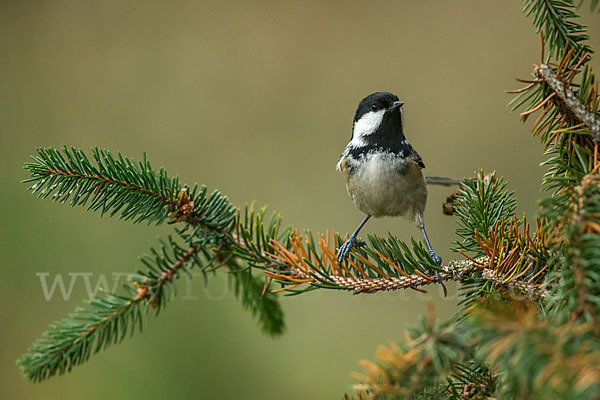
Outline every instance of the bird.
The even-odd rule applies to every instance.
[[[421,169],[426,167],[421,157],[408,141],[404,133],[403,103],[395,94],[388,92],[375,92],[361,100],[355,112],[351,139],[341,154],[336,169],[345,176],[347,191],[354,205],[366,215],[356,229],[340,247],[337,256],[340,264],[346,259],[353,248],[362,246],[366,243],[357,239],[357,235],[371,217],[402,216],[414,221],[424,237],[430,256],[437,265],[441,267],[442,259],[434,251],[427,235],[423,216],[427,199],[427,184]],[[436,271],[436,278],[440,278]]]

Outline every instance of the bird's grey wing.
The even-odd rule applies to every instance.
[[[421,168],[425,168],[425,166],[423,162],[421,157],[414,148],[411,147],[409,155],[412,160]]]

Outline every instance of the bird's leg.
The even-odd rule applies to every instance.
[[[442,262],[442,258],[437,255],[432,248],[426,232],[423,219],[421,215],[417,214],[416,218],[416,222],[424,237],[427,246],[429,251],[429,255],[438,266],[441,266]],[[439,283],[440,279],[439,274],[437,270],[435,272],[435,278]]]
[[[337,257],[339,263],[343,262],[347,257],[350,251],[354,247],[360,247],[365,245],[365,242],[357,240],[357,235],[361,229],[369,219],[372,216],[367,215],[347,240],[343,243],[338,252]]]

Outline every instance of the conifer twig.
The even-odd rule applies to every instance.
[[[266,270],[266,275],[279,281],[297,284],[306,283],[313,283],[318,285],[322,282],[330,282],[340,289],[351,291],[355,294],[407,289],[415,289],[436,283],[431,277],[417,273],[403,276],[393,276],[374,278],[366,276],[361,277],[350,275],[335,274],[333,269],[326,274],[318,270],[301,268],[290,254],[289,259],[294,262],[291,266],[285,263],[276,263],[268,265],[271,269],[276,265],[277,272]],[[460,281],[474,273],[478,270],[482,270],[482,278],[499,286],[503,286],[510,290],[518,290],[522,296],[530,300],[537,300],[542,299],[548,295],[548,291],[540,288],[539,285],[533,284],[517,279],[510,279],[494,269],[489,257],[483,256],[476,259],[451,260],[447,265],[442,267],[444,271],[439,273],[440,281]],[[281,274],[280,270],[287,270],[289,274]]]
[[[582,104],[574,93],[566,87],[566,86],[555,74],[554,70],[547,64],[542,64],[538,67],[535,68],[535,75],[544,80],[554,91],[564,104],[578,119],[590,128],[595,142],[600,142],[600,121]]]
[[[79,307],[69,317],[51,324],[51,329],[35,342],[27,352],[17,362],[24,376],[31,381],[37,382],[68,371],[73,367],[87,361],[91,354],[106,348],[112,344],[121,342],[127,335],[133,335],[136,324],[141,332],[147,304],[158,312],[166,301],[163,295],[163,287],[170,282],[183,266],[192,259],[198,248],[196,243],[169,264],[159,278],[153,278],[151,273],[133,282],[136,292],[135,296],[123,296],[108,292],[102,297],[96,297],[90,301],[91,308],[87,309]]]
[[[329,275],[327,278],[346,290],[351,291],[355,294],[364,293],[373,293],[381,291],[386,291],[406,289],[412,289],[436,283],[434,279],[416,274],[412,274],[407,276],[380,278],[366,278],[346,277],[335,275]],[[473,272],[477,269],[477,263],[469,260],[451,260],[445,268],[447,272],[438,273],[440,281],[458,281],[463,277]],[[309,280],[315,279],[308,274],[296,268],[291,268],[291,275],[294,279]],[[482,263],[486,260],[480,260]]]
[[[514,292],[515,290],[519,291],[521,295],[529,300],[533,300],[534,301],[543,299],[549,295],[549,291],[541,288],[537,285],[533,285],[521,280],[508,280],[506,276],[498,273],[491,269],[482,269],[482,278],[488,281],[493,282],[498,285],[506,287],[509,291]]]
[[[192,245],[161,273],[159,277],[151,280],[147,277],[136,280],[133,283],[137,290],[137,298],[150,300],[149,304],[151,307],[155,307],[160,304],[160,300],[162,295],[164,286],[168,283],[172,282],[173,277],[184,267],[185,263],[193,259],[197,254],[200,243],[197,242]]]

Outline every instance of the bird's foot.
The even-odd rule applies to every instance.
[[[433,260],[438,266],[441,266],[442,262],[442,258],[437,255],[433,250],[430,250],[429,253],[430,256]],[[436,269],[435,272],[435,281],[437,282],[441,282],[440,276],[438,271]]]
[[[433,260],[438,266],[441,266],[442,262],[442,258],[437,255],[433,250],[430,250],[429,253],[430,256]]]
[[[338,263],[342,263],[348,256],[352,248],[357,247],[361,247],[367,244],[363,241],[359,241],[354,234],[345,241],[339,249],[337,256]]]

